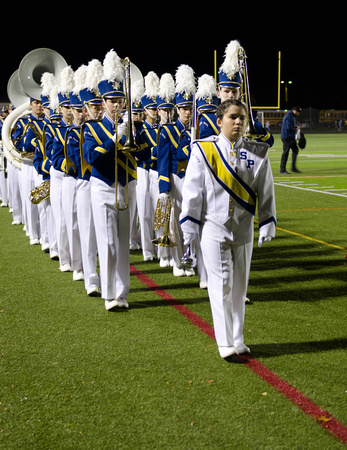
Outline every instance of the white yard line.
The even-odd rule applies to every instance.
[[[309,191],[317,193],[321,193],[331,195],[343,197],[346,197],[347,199],[347,194],[337,193],[336,192],[324,191],[314,189],[310,189],[303,187],[299,186],[295,186],[288,184],[283,183],[279,183],[275,182],[274,184],[279,186],[291,188],[296,189]]]

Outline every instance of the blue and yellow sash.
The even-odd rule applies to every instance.
[[[215,142],[209,141],[197,141],[198,146],[203,156],[206,163],[210,169],[215,179],[228,193],[237,203],[248,211],[253,215],[255,215],[256,207],[256,195],[252,189],[241,179],[228,163],[225,159],[221,151]]]

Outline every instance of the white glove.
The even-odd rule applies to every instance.
[[[127,127],[127,125],[129,118],[128,112],[126,111],[122,116],[123,125],[124,123]]]
[[[198,234],[196,233],[184,233],[183,236],[184,241],[184,245],[190,245],[194,240],[198,238]]]
[[[262,247],[263,243],[268,242],[270,242],[272,238],[271,236],[265,235],[260,235],[258,241],[258,246],[261,247]]]
[[[124,123],[120,124],[119,124],[117,128],[118,139],[119,141],[121,137],[126,134],[127,129],[127,125]]]
[[[127,126],[126,125],[122,123],[117,126],[117,133],[115,133],[112,137],[113,142],[115,143],[117,138],[118,142],[122,137],[122,136],[126,134],[127,128]]]
[[[169,197],[169,192],[167,191],[164,192],[159,194],[159,199],[163,201],[164,202],[166,202]]]

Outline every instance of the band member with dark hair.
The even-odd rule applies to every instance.
[[[244,343],[243,330],[245,311],[245,299],[248,285],[254,233],[254,218],[257,201],[259,222],[259,246],[275,237],[276,217],[273,178],[267,151],[269,144],[252,141],[243,137],[246,125],[247,112],[244,104],[237,100],[230,99],[221,103],[217,110],[217,122],[221,134],[196,141],[191,145],[191,153],[183,186],[182,212],[180,216],[180,221],[186,246],[199,238],[207,273],[207,285],[213,319],[216,340],[221,358],[226,358],[234,354],[249,353],[249,349]]]

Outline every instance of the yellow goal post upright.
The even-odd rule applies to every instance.
[[[281,51],[278,51],[278,70],[277,91],[277,105],[273,106],[253,106],[252,109],[257,110],[279,110],[280,108],[280,93],[281,79],[280,81],[281,75]],[[217,50],[214,50],[214,77],[217,83]],[[264,121],[263,114],[261,114],[262,118],[258,118],[260,119],[264,126]]]

